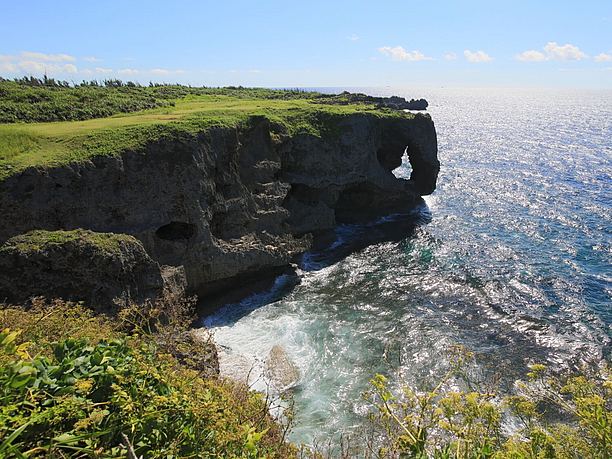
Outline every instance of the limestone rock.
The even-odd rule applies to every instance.
[[[377,97],[359,93],[351,93],[347,91],[336,95],[322,95],[323,103],[336,104],[363,103],[373,104],[380,108],[387,108],[399,110],[426,110],[428,106],[428,102],[424,99],[410,99],[409,101],[402,97],[395,96],[387,97]]]
[[[130,300],[140,302],[158,297],[163,291],[166,283],[159,264],[150,258],[140,242],[132,236],[93,232],[85,230],[68,231],[34,231],[9,239],[0,249],[0,301],[23,302],[34,296],[40,296],[85,302],[88,306],[98,310],[111,311],[118,307],[116,303]],[[173,270],[173,274],[165,273],[172,281],[172,291],[180,294],[185,285],[184,278],[180,271]]]
[[[150,259],[142,257],[144,272],[155,264],[183,269],[189,293],[208,294],[216,292],[234,278],[287,266],[295,255],[309,249],[311,240],[303,234],[332,228],[340,221],[383,214],[413,206],[419,196],[434,191],[439,168],[435,129],[429,115],[404,116],[357,113],[331,116],[321,134],[293,133],[261,116],[253,116],[243,125],[232,127],[212,127],[192,135],[169,135],[138,150],[111,157],[102,156],[66,165],[27,169],[0,182],[0,242],[32,230],[70,230],[81,228],[99,232],[128,234],[139,240]],[[74,247],[78,251],[65,262],[91,273],[87,257],[95,253],[90,249]],[[400,164],[406,148],[413,170],[410,180],[396,178],[391,171]],[[153,280],[145,279],[142,289],[158,288],[161,283],[158,269]],[[82,287],[98,288],[67,265],[63,268],[82,280]],[[45,263],[57,263],[45,258]]]
[[[271,349],[265,361],[264,373],[267,378],[280,392],[296,385],[300,378],[300,372],[296,365],[292,362],[284,349],[278,345],[274,345]]]
[[[248,359],[246,356],[232,352],[231,350],[222,346],[218,346],[217,350],[218,354],[219,374],[222,377],[227,378],[242,384],[250,386],[256,381],[258,376],[254,370],[256,363]]]
[[[180,362],[187,367],[197,371],[201,376],[208,377],[218,376],[220,372],[219,357],[219,353],[211,334],[206,329],[195,329],[179,332],[181,333],[159,333],[156,337],[156,342],[160,352],[171,354]]]

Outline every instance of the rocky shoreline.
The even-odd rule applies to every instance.
[[[296,255],[310,249],[312,234],[332,228],[339,222],[363,219],[413,207],[419,198],[434,191],[439,168],[435,127],[429,115],[394,116],[362,113],[336,116],[327,121],[327,129],[320,135],[305,133],[292,134],[263,116],[251,116],[246,124],[233,127],[212,127],[192,135],[179,135],[147,144],[144,149],[55,167],[31,167],[0,182],[0,213],[7,217],[0,222],[0,269],[4,272],[0,282],[0,299],[21,302],[25,297],[40,294],[42,285],[47,295],[90,302],[94,308],[111,309],[110,297],[154,298],[166,289],[184,289],[187,294],[213,295],[263,273],[284,269]],[[132,236],[116,250],[96,250],[100,233]],[[413,170],[409,180],[397,178],[391,172],[401,164],[405,151]],[[50,244],[33,244],[46,234]],[[65,238],[53,236],[63,230]]]

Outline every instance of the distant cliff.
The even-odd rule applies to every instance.
[[[207,294],[230,285],[235,278],[287,265],[293,256],[308,249],[311,241],[309,233],[331,228],[340,221],[386,213],[413,206],[418,198],[434,191],[439,168],[434,124],[428,115],[388,115],[375,112],[334,115],[325,120],[325,129],[319,133],[293,132],[263,116],[252,116],[236,126],[210,127],[188,135],[167,136],[113,156],[96,156],[88,160],[47,167],[31,167],[3,179],[0,186],[0,244],[12,237],[35,229],[66,230],[81,228],[98,232],[129,234],[139,240],[150,257],[158,264],[184,268],[189,292]],[[391,171],[400,165],[406,147],[412,168],[410,180],[396,178]]]

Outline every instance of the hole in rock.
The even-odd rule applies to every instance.
[[[404,144],[394,140],[390,140],[378,149],[377,154],[377,159],[381,166],[388,171],[393,173],[398,178],[410,178],[411,167],[408,155],[408,147]]]
[[[405,146],[401,146],[396,144],[386,144],[379,148],[377,152],[377,159],[381,166],[387,170],[390,171],[400,166],[402,162],[402,156],[405,152]]]
[[[160,239],[173,241],[178,240],[182,240],[189,239],[195,235],[196,231],[196,225],[188,223],[182,222],[173,221],[168,224],[162,226],[156,230],[156,234]]]
[[[401,157],[401,161],[399,165],[395,168],[391,170],[391,171],[396,178],[406,179],[410,179],[412,172],[412,166],[409,159],[408,152],[408,147],[406,147],[404,153]]]

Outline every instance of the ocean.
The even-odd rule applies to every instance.
[[[270,290],[224,307],[203,320],[225,355],[253,366],[255,376],[272,346],[281,345],[302,375],[292,393],[296,421],[289,440],[308,443],[353,432],[363,425],[368,406],[361,396],[374,373],[386,374],[395,386],[403,384],[423,385],[435,380],[448,366],[448,348],[459,343],[475,353],[475,367],[484,377],[498,377],[503,390],[511,393],[514,381],[525,376],[528,364],[540,362],[560,371],[611,359],[612,340],[612,91],[578,90],[347,88],[375,95],[398,95],[410,98],[426,98],[437,130],[441,168],[437,190],[411,215],[393,215],[362,225],[340,225],[330,247],[305,254],[299,262],[299,285],[289,276],[280,276]],[[411,168],[406,162],[393,173],[408,177]],[[266,381],[257,376],[251,381],[254,388],[265,389]]]

